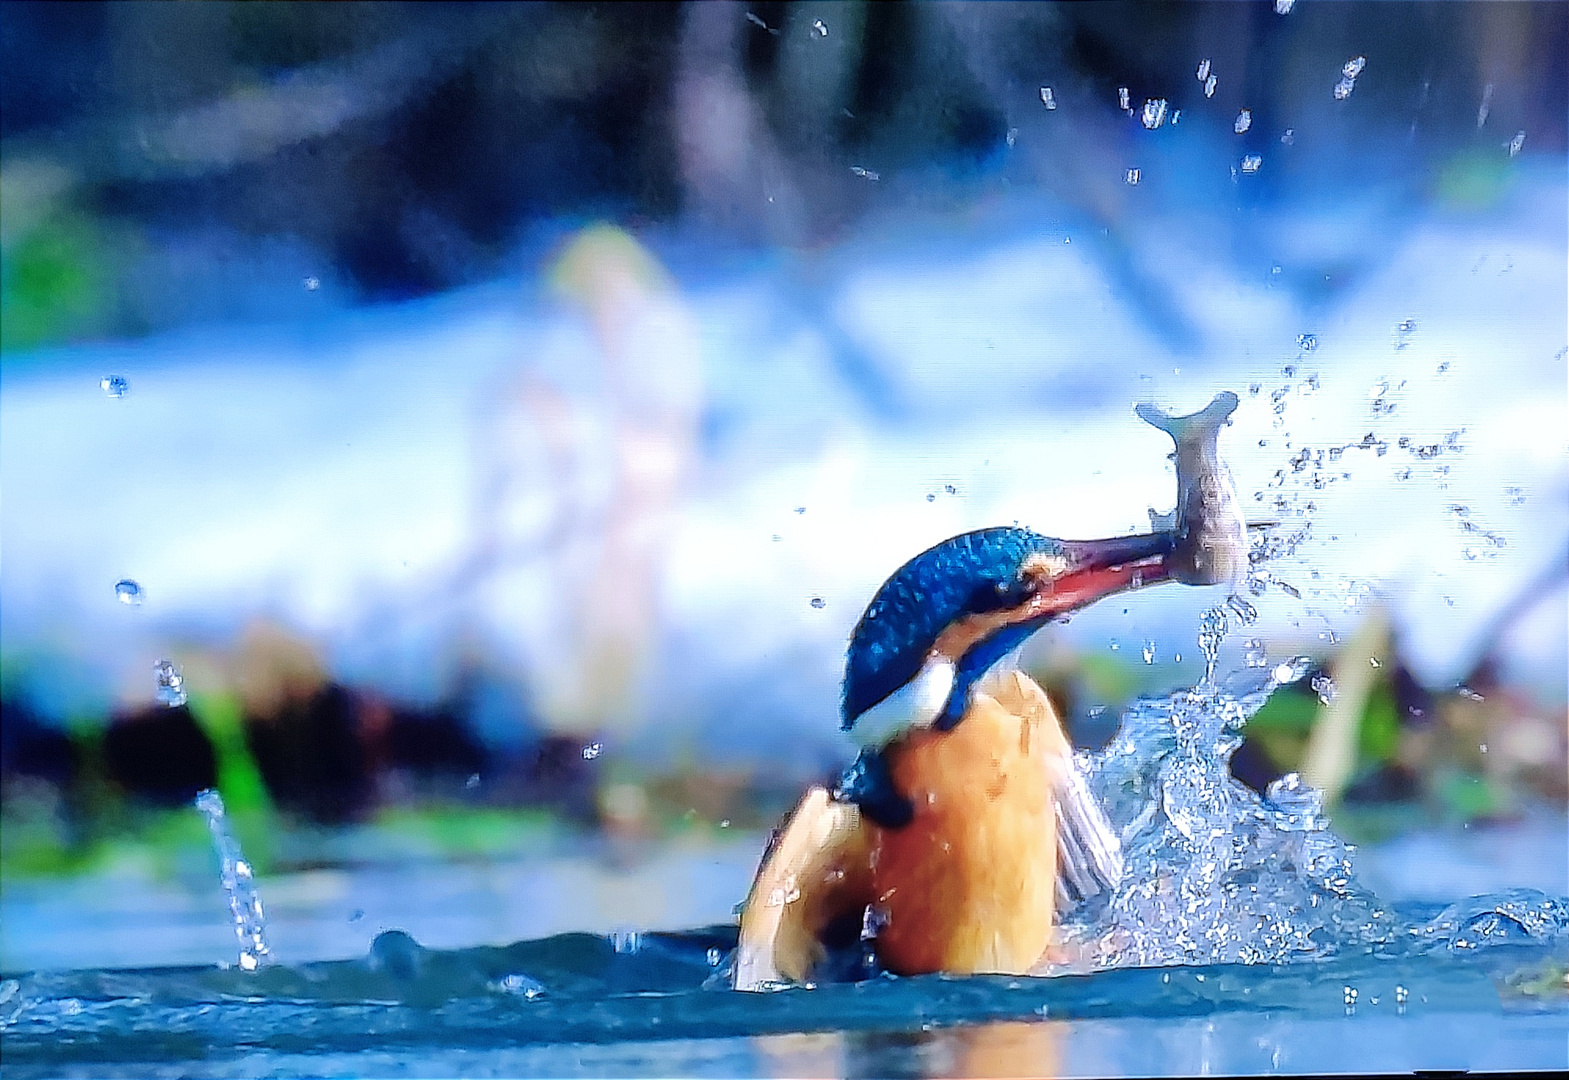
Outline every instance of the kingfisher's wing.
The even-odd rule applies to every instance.
[[[788,982],[804,982],[826,954],[819,938],[828,925],[841,917],[860,914],[872,900],[871,845],[857,805],[833,799],[823,787],[812,787],[767,848],[742,911],[733,985],[738,990],[762,990]]]
[[[1057,843],[1056,910],[1059,914],[1081,901],[1106,890],[1113,890],[1123,877],[1123,861],[1120,839],[1075,763],[1071,747],[1043,689],[1028,676],[1016,670],[1000,674],[987,689],[1010,711],[1034,721],[1033,727],[1049,740],[1051,777]]]

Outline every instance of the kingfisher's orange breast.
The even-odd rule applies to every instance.
[[[900,829],[872,828],[873,889],[884,921],[876,942],[881,963],[901,975],[934,971],[1023,973],[1036,965],[1051,942],[1055,900],[1056,844],[1052,781],[1068,746],[1044,693],[1029,678],[1015,673],[1002,678],[994,696],[978,693],[963,720],[952,731],[917,730],[885,749],[896,787],[914,802],[914,820]]]

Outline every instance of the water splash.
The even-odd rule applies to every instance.
[[[167,659],[161,659],[154,666],[156,686],[156,700],[165,707],[173,708],[185,705],[187,701],[187,695],[184,685],[183,675],[179,667]]]
[[[271,952],[266,935],[266,920],[261,901],[255,886],[252,868],[229,828],[224,803],[220,794],[214,789],[207,789],[196,795],[195,806],[205,816],[220,863],[221,882],[228,898],[230,911],[239,945],[238,966],[245,971],[254,971],[270,961]]]
[[[1080,753],[1079,765],[1122,836],[1127,872],[1114,894],[1087,902],[1064,922],[1065,940],[1082,948],[1080,966],[1092,969],[1173,964],[1270,963],[1328,956],[1352,946],[1375,947],[1398,940],[1401,926],[1385,906],[1354,880],[1351,848],[1328,830],[1319,794],[1292,776],[1278,782],[1263,797],[1231,778],[1228,759],[1241,742],[1241,729],[1277,687],[1305,676],[1311,661],[1301,656],[1266,672],[1244,670],[1223,686],[1205,684],[1164,698],[1138,701],[1126,712],[1117,737],[1099,754]]]

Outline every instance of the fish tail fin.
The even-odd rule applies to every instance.
[[[1238,406],[1239,400],[1236,394],[1230,391],[1222,391],[1216,395],[1204,409],[1182,416],[1171,416],[1150,403],[1139,403],[1134,410],[1139,418],[1169,434],[1179,447],[1196,439],[1218,432]]]

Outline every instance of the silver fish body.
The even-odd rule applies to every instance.
[[[1201,585],[1236,582],[1248,566],[1248,542],[1233,479],[1218,450],[1218,435],[1239,403],[1236,395],[1228,390],[1217,394],[1205,409],[1185,416],[1170,417],[1149,403],[1137,406],[1137,416],[1169,434],[1174,441],[1178,492],[1173,522],[1174,546],[1168,560],[1171,578],[1188,584]]]

